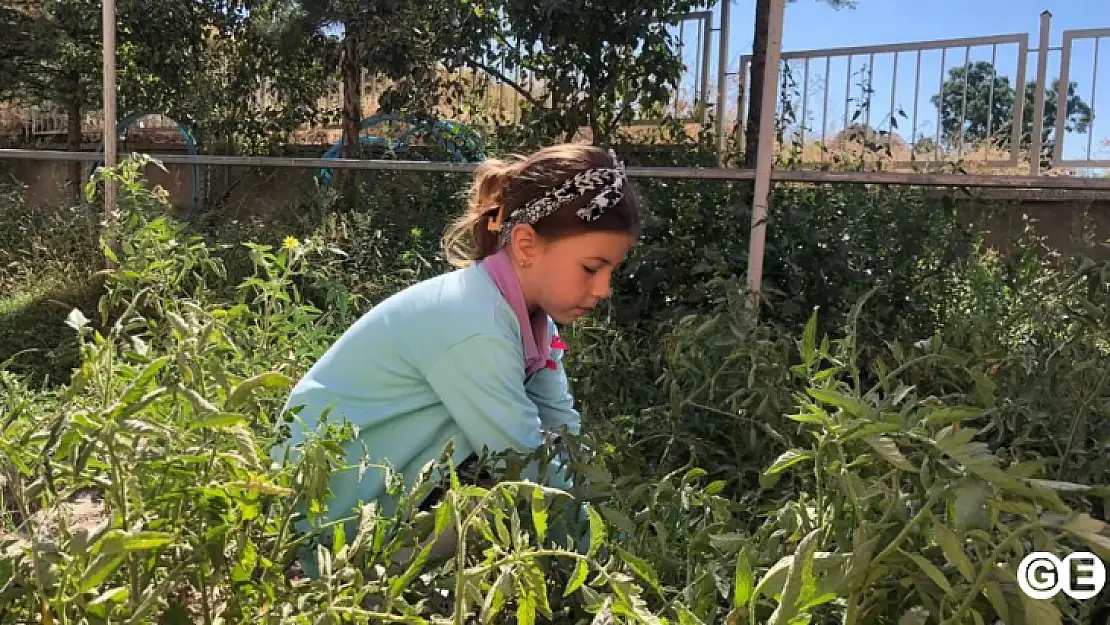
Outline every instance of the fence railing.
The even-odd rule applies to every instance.
[[[983,165],[997,167],[1018,166],[1023,107],[1013,106],[1009,122],[992,118],[995,111],[995,87],[1000,83],[1008,86],[1008,77],[997,76],[999,47],[1016,46],[1016,93],[1024,93],[1029,34],[1006,35],[799,51],[782,53],[783,66],[780,70],[779,125],[795,127],[795,141],[804,146],[809,135],[809,121],[812,107],[821,107],[820,154],[824,159],[829,156],[830,101],[836,82],[833,78],[833,61],[840,59],[847,61],[843,81],[843,122],[834,140],[861,140],[877,145],[884,143],[887,154],[892,156],[907,152],[911,158],[892,161],[895,168],[908,167],[920,163],[921,144],[918,140],[923,112],[922,91],[931,87],[922,83],[923,54],[931,51],[939,52],[939,78],[933,98],[936,116],[931,136],[921,133],[936,160],[940,160],[942,146],[955,148],[961,156],[968,148],[968,91],[972,77],[970,58],[973,48],[986,47],[990,49],[990,79],[985,123],[981,123],[986,134],[995,137],[1002,133],[1001,145],[1009,145],[1006,158],[987,159]],[[876,58],[891,57],[889,100],[876,100]],[[746,91],[752,57],[744,54],[741,58],[742,87],[739,98],[740,130],[747,124]],[[905,106],[899,97],[900,61],[908,57],[913,64],[908,80],[913,86],[909,107]],[[789,93],[797,64],[801,64],[800,124],[795,116],[796,100]],[[899,117],[910,118],[910,138],[906,146],[894,145],[899,133]],[[950,50],[962,51],[963,65],[945,76]],[[889,109],[879,117],[883,122],[877,127],[872,124],[875,104],[889,102]],[[963,89],[955,103],[947,97],[946,88],[950,85]],[[819,87],[818,103],[811,103],[811,82]],[[852,78],[858,74],[860,97],[853,97]],[[862,65],[853,73],[854,61],[864,59]]]
[[[857,143],[894,169],[927,167],[960,161],[986,169],[1026,169],[1035,176],[1045,169],[1110,168],[1110,157],[1097,157],[1094,146],[1110,147],[1110,128],[1095,127],[1100,71],[1107,75],[1110,65],[1099,60],[1101,50],[1110,46],[1110,28],[1063,30],[1063,46],[1050,46],[1051,13],[1041,14],[1039,45],[1031,49],[1027,33],[920,42],[783,52],[779,75],[779,108],[775,121],[787,142],[800,147],[802,164],[825,164],[837,147]],[[1089,79],[1090,92],[1073,82],[1077,41],[1093,42]],[[751,55],[744,55],[740,61],[737,128],[741,136],[747,120],[746,101]],[[1086,143],[1084,157],[1069,156],[1068,136],[1082,135]],[[841,123],[830,126],[830,98],[843,105]],[[1051,79],[1049,52],[1060,52],[1058,80]],[[808,125],[815,107],[822,113],[816,133]],[[876,69],[883,57],[893,59],[885,73]],[[910,128],[904,132],[898,119],[909,120]],[[832,69],[839,62],[847,68],[842,74]],[[858,79],[858,95],[853,94],[853,79]],[[1110,75],[1103,76],[1103,83],[1110,86]]]
[[[66,113],[55,109],[44,109],[36,107],[21,108],[18,114],[23,122],[24,132],[30,136],[40,136],[65,135],[68,131],[68,117]],[[145,129],[158,130],[177,130],[177,124],[171,118],[157,114],[152,114],[135,123],[134,128],[141,131]],[[82,118],[82,134],[87,135],[100,135],[103,130],[103,115],[98,111],[83,113]]]
[[[1087,139],[1085,153],[1085,158],[1066,158],[1064,154],[1067,132],[1068,115],[1057,115],[1055,130],[1056,140],[1053,155],[1054,164],[1064,167],[1090,167],[1105,168],[1110,167],[1110,158],[1095,158],[1093,150],[1095,143],[1095,114],[1099,80],[1099,57],[1103,48],[1110,48],[1110,27],[1065,31],[1063,38],[1059,85],[1066,90],[1071,81],[1071,68],[1073,51],[1077,40],[1088,40],[1094,43],[1089,106],[1091,113],[1086,133]],[[1102,142],[1110,148],[1110,137],[1105,137]],[[1110,69],[1110,63],[1103,66],[1103,71]],[[1105,77],[1106,84],[1110,85],[1110,75]],[[1061,99],[1058,94],[1058,106]]]

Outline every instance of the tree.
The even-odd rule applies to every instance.
[[[749,91],[747,122],[745,129],[745,139],[744,160],[747,167],[753,167],[758,150],[759,134],[761,123],[761,111],[764,77],[766,73],[767,37],[772,0],[756,0],[756,8],[753,39],[753,51],[748,81]],[[817,0],[826,3],[836,9],[855,8],[857,0]],[[798,0],[787,0],[790,4]]]
[[[33,65],[33,59],[38,58],[43,52],[41,48],[43,44],[36,31],[37,24],[33,3],[29,1],[15,1],[9,0],[0,6],[0,29],[5,35],[0,41],[0,101],[13,100],[20,90],[21,77],[30,72]]]
[[[425,0],[418,2],[403,0],[303,0],[303,5],[316,33],[327,33],[336,40],[339,53],[339,71],[344,87],[344,100],[342,113],[343,143],[343,158],[355,158],[359,152],[359,126],[362,116],[360,97],[362,68],[395,82],[382,96],[383,106],[394,112],[429,110],[441,88],[436,70],[438,64],[451,59],[480,57],[490,47],[497,24],[497,6],[490,0],[459,1],[455,0]]]
[[[30,104],[57,105],[67,112],[67,150],[80,150],[82,121],[85,111],[99,107],[102,100],[102,36],[100,0],[29,0],[8,3],[1,18],[16,25],[15,38],[5,36],[3,74],[6,87],[1,95]],[[192,76],[190,69],[202,50],[203,34],[196,14],[204,5],[199,0],[165,3],[148,0],[117,0],[118,32],[117,68],[120,110],[126,110],[157,105],[188,89]],[[80,193],[81,163],[74,163],[72,175],[76,193]]]
[[[942,137],[949,146],[990,140],[992,144],[1001,147],[1009,147],[1012,136],[1013,115],[1018,94],[1007,76],[998,76],[995,67],[988,61],[978,61],[967,65],[951,68],[940,93],[932,96],[930,101],[935,106],[939,105]],[[1083,133],[1087,130],[1092,120],[1092,110],[1076,92],[1078,84],[1070,82],[1067,89],[1065,131]],[[1058,80],[1045,90],[1044,102],[1042,142],[1049,154],[1052,148],[1050,138],[1055,130],[1059,105]],[[1024,89],[1021,140],[1021,148],[1029,147],[1032,138],[1037,86],[1035,82],[1027,82]]]
[[[621,125],[633,120],[637,110],[649,110],[667,101],[681,79],[684,67],[667,27],[679,24],[680,17],[697,7],[710,7],[714,4],[692,0],[598,0],[588,3],[559,0],[536,2],[529,0],[507,0],[504,5],[505,21],[502,54],[510,70],[518,66],[530,73],[546,92],[542,99],[505,76],[497,76],[517,91],[525,101],[523,121],[541,136],[563,135],[569,141],[581,127],[590,127],[595,142],[606,142]],[[471,64],[492,72],[471,60]]]
[[[332,37],[317,31],[313,17],[297,0],[234,0],[216,6],[205,22],[204,50],[189,90],[176,93],[159,108],[198,131],[202,140],[213,143],[219,142],[238,153],[265,153],[287,142],[292,133],[305,125],[323,121],[325,112],[319,105],[319,99],[327,93],[329,79],[334,73],[338,51]]]

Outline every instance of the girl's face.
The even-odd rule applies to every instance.
[[[540,308],[559,324],[568,324],[589,312],[602,299],[609,297],[613,272],[622,263],[636,240],[631,234],[607,232],[590,232],[550,241],[542,240],[529,226],[526,233],[514,238],[514,254],[525,298],[530,306]]]

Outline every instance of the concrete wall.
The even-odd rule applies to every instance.
[[[1093,223],[1100,241],[1110,240],[1110,198],[1107,193],[1009,190],[977,190],[973,196],[964,191],[935,190],[930,193],[953,194],[967,209],[967,220],[981,220],[989,213],[992,246],[1004,251],[1009,248],[1008,241],[1022,233],[1025,225],[1023,214],[1036,221],[1036,229],[1046,237],[1049,245],[1065,253],[1072,249],[1071,240],[1076,227],[1086,219]],[[287,168],[213,167],[201,166],[199,184],[201,198],[209,198],[213,206],[221,206],[220,215],[230,219],[252,215],[264,215],[307,200],[316,193],[315,170]],[[66,185],[71,165],[65,162],[45,161],[0,161],[0,177],[11,176],[29,186],[30,201],[34,204],[49,207],[72,201],[73,193]],[[150,184],[165,187],[174,205],[184,208],[191,206],[193,167],[186,165],[165,165],[166,171],[150,166],[145,173]],[[307,147],[302,156],[319,156],[324,150]],[[121,151],[142,151],[145,146]],[[375,172],[358,172],[362,175],[373,176]]]

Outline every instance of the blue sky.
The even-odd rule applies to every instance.
[[[783,51],[790,51],[1027,33],[1031,50],[1039,46],[1040,12],[1052,12],[1049,47],[1061,47],[1065,29],[1110,28],[1110,2],[1103,0],[859,0],[855,9],[834,10],[821,0],[798,0],[787,5],[783,38]],[[874,63],[872,125],[887,129],[892,90],[898,107],[912,117],[916,53],[899,53],[897,88],[893,88],[894,54],[877,55]],[[1099,40],[1097,81],[1093,80],[1095,40],[1077,40],[1073,48],[1068,79],[1077,83],[1080,96],[1091,105],[1093,85],[1095,109],[1110,112],[1110,35]],[[941,50],[922,53],[917,123],[918,137],[936,135],[936,111],[927,100],[940,89]],[[755,0],[740,0],[733,3],[729,42],[730,71],[737,70],[740,54],[750,54]],[[848,71],[846,56],[830,62],[828,127],[831,133],[843,127]],[[810,62],[809,101],[809,126],[819,134],[821,129],[825,66],[825,59]],[[1110,114],[1105,113],[1093,122],[1092,158],[1110,159],[1110,147],[1100,147],[1100,142],[1110,139]],[[1000,45],[995,56],[998,73],[1016,80],[1018,45]],[[1087,155],[1088,134],[1070,133],[1065,139],[1066,158],[1083,158]],[[695,64],[697,32],[693,23],[687,27],[685,59],[692,68]],[[946,49],[944,70],[964,64],[964,46]],[[1060,75],[1061,53],[1055,50],[1049,52],[1047,76],[1049,83]],[[710,52],[710,85],[716,85],[718,49],[715,40]],[[971,48],[971,60],[990,60],[992,52],[990,45]],[[1036,78],[1036,53],[1028,54],[1027,81]],[[734,103],[737,97],[736,78],[730,79],[729,99]],[[853,57],[853,73],[868,61],[868,57]],[[909,136],[911,120],[901,120],[898,131]],[[801,84],[803,67],[799,62],[795,79]],[[718,23],[719,7],[714,8],[714,24]],[[692,75],[686,83],[693,88]]]

